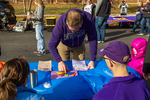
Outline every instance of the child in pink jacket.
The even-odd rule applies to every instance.
[[[137,38],[133,40],[131,44],[131,48],[132,46],[131,51],[131,59],[132,59],[127,65],[134,69],[138,72],[142,79],[143,77],[143,73],[142,69],[143,71],[143,66],[145,54],[147,42],[147,40],[142,38]]]

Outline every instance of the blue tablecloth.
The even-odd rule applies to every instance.
[[[113,76],[112,72],[110,71],[109,70],[104,60],[96,60],[95,63],[95,69],[91,69],[87,71],[78,71],[78,76],[63,78],[50,80],[50,76],[51,72],[49,71],[42,71],[38,70],[38,86],[34,88],[32,88],[42,95],[45,99],[46,100],[84,100],[90,100],[92,99],[94,94],[98,92],[98,91],[102,89],[102,85],[108,83],[109,81]],[[38,65],[38,62],[31,62],[33,63],[29,63],[30,69],[30,70],[37,69]],[[54,71],[58,71],[58,65],[56,61],[52,61],[52,70]],[[65,64],[68,66],[69,70],[72,70],[72,61],[65,61]],[[133,72],[136,76],[140,77],[138,73],[133,69],[129,67],[127,67],[129,72]],[[51,87],[49,88],[45,88],[42,84],[46,82],[47,82],[51,84]],[[28,87],[30,87],[30,82],[28,77]],[[90,61],[88,60],[87,60],[86,61],[87,66]]]

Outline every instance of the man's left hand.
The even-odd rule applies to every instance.
[[[95,66],[94,61],[90,61],[88,65],[87,70],[90,69],[94,69]]]

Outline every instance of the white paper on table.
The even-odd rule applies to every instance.
[[[38,70],[45,71],[51,71],[51,60],[49,61],[39,61],[38,68]]]
[[[86,65],[85,60],[81,61],[73,59],[72,58],[72,62],[73,70],[82,71],[83,71],[87,70],[87,66]]]

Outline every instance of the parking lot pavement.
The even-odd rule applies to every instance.
[[[21,55],[24,55],[27,59],[28,62],[37,62],[40,60],[45,61],[50,60],[54,60],[50,53],[49,54],[48,45],[51,36],[51,32],[47,32],[47,30],[44,30],[45,45],[47,54],[40,57],[33,53],[36,50],[37,46],[37,42],[35,38],[35,32],[32,32],[32,30],[28,31],[24,32],[26,33],[8,32],[0,32],[0,52],[1,50],[0,56],[0,61],[6,62],[7,61],[15,57],[17,57]],[[140,37],[144,38],[148,40],[148,37],[144,35],[145,36],[140,36],[136,34],[141,30],[138,28],[135,33],[131,33],[131,28],[119,28],[111,27],[106,29],[106,33],[105,42],[100,44],[98,44],[98,47],[97,52],[101,49],[105,47],[109,42],[115,41],[117,40],[125,42],[131,49],[130,45],[132,41],[136,38]],[[85,58],[86,60],[90,60],[89,47],[89,45],[87,41],[85,41],[86,51],[85,55],[86,54]],[[97,55],[97,59],[100,59],[100,56]]]

